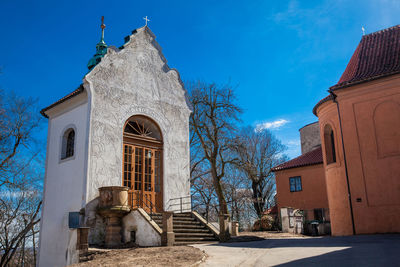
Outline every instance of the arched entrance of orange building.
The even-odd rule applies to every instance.
[[[129,204],[133,207],[141,207],[149,213],[156,212],[162,212],[163,208],[163,182],[162,184],[163,176],[162,160],[163,154],[163,143],[161,131],[157,124],[152,120],[144,116],[138,115],[128,119],[124,126],[123,141],[123,171],[122,182],[123,186],[129,187]]]

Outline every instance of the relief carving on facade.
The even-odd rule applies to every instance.
[[[189,131],[188,120],[190,113],[185,90],[176,71],[169,68],[152,34],[144,30],[131,36],[131,40],[124,45],[124,49],[106,55],[102,60],[86,77],[92,93],[92,101],[90,125],[90,139],[91,147],[89,153],[90,160],[88,174],[88,201],[97,196],[97,188],[104,186],[117,186],[122,184],[122,164],[123,128],[127,119],[134,115],[144,115],[154,120],[161,128],[164,144],[163,148],[164,154],[164,175],[166,179],[173,177],[177,180],[184,181],[188,180],[189,172],[189,139],[188,135]],[[169,181],[164,181],[166,195],[175,195],[174,191],[181,190],[188,191],[189,187],[186,182],[178,188],[173,188]]]

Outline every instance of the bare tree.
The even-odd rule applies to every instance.
[[[199,139],[195,133],[192,130],[190,133],[190,167],[191,165],[190,174],[191,190],[192,208],[198,212],[204,217],[208,220],[210,220],[210,214],[213,203],[215,199],[215,192],[210,174],[210,170],[207,168],[206,159],[204,156]]]
[[[43,160],[41,157],[41,147],[35,138],[36,132],[39,128],[41,119],[35,107],[35,101],[30,98],[19,97],[12,93],[6,94],[0,90],[0,230],[0,252],[1,250],[0,266],[12,266],[23,265],[27,266],[27,258],[32,255],[31,266],[34,266],[34,259],[36,254],[35,245],[35,236],[38,232],[38,226],[41,204],[41,195],[40,191],[42,178],[43,166]],[[26,246],[32,247],[29,253],[25,253]]]
[[[233,89],[229,85],[225,86],[218,86],[215,84],[209,84],[201,82],[186,83],[186,88],[188,89],[193,109],[193,112],[190,118],[190,129],[199,144],[203,157],[208,164],[214,187],[218,200],[220,214],[228,214],[228,209],[221,182],[225,175],[225,169],[227,165],[233,161],[228,152],[233,133],[235,129],[235,125],[239,120],[239,116],[242,111],[235,103],[236,98]]]
[[[225,174],[225,178],[223,182],[223,187],[227,202],[230,209],[231,220],[240,221],[242,214],[243,203],[242,199],[246,197],[244,193],[248,187],[247,180],[244,176],[242,172],[241,172],[236,168],[232,165],[227,167]]]
[[[41,207],[40,194],[38,191],[29,191],[24,189],[23,191],[19,190],[12,191],[10,190],[1,190],[0,213],[1,211],[0,220],[0,248],[2,252],[0,262],[0,266],[8,266],[17,265],[16,255],[20,257],[20,262],[27,266],[26,256],[30,254],[34,256],[29,265],[34,266],[34,259],[36,254],[36,250],[34,242],[35,235],[39,232],[38,227],[40,207]],[[32,248],[29,253],[25,254],[27,240],[29,240],[29,247]]]
[[[271,170],[272,167],[284,161],[286,158],[282,153],[284,152],[285,148],[278,139],[275,138],[269,130],[257,131],[252,127],[244,127],[236,137],[234,142],[232,143],[231,148],[235,153],[238,159],[235,163],[238,169],[242,171],[247,178],[251,182],[251,186],[253,197],[253,206],[258,216],[261,217],[264,211],[269,207],[269,203],[272,203],[275,192],[275,181],[273,173]]]
[[[207,221],[216,219],[216,217],[213,209],[216,207],[216,196],[214,186],[210,175],[205,175],[200,177],[192,182],[191,186],[192,190],[192,201],[193,209],[197,210],[202,216],[206,218]]]
[[[31,98],[27,98],[17,97],[15,94],[11,93],[9,95],[5,96],[4,92],[0,91],[0,186],[7,184],[15,186],[19,184],[19,173],[31,164],[33,160],[37,157],[40,150],[33,147],[37,144],[34,137],[34,132],[39,126],[41,119],[35,107],[35,101]]]

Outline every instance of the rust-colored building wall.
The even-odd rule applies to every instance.
[[[335,91],[340,108],[344,145],[346,154],[348,175],[354,216],[355,234],[400,232],[400,75],[391,76],[341,89]],[[352,235],[352,228],[343,154],[339,122],[336,104],[330,101],[318,106],[317,113],[319,118],[324,162],[332,230],[332,235]],[[336,163],[327,164],[324,130],[326,124],[330,124],[333,129],[335,138]]]
[[[322,145],[322,150],[326,183],[327,193],[329,203],[331,223],[331,231],[332,235],[352,235],[352,225],[348,195],[347,182],[346,182],[344,162],[340,132],[339,121],[335,104],[331,102],[328,103],[324,104],[324,108],[318,113],[320,125],[320,130]],[[325,144],[324,134],[325,126],[329,124],[330,125],[334,133],[336,156],[336,162],[327,165],[326,155],[327,155]]]
[[[327,198],[323,164],[317,164],[315,165],[295,168],[277,171],[275,172],[277,192],[277,203],[280,215],[280,207],[290,207],[305,210],[311,210],[321,208],[328,209],[328,200]],[[289,177],[301,176],[302,186],[302,191],[296,192],[290,192]]]

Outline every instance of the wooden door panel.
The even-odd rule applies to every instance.
[[[134,170],[133,168],[134,174],[134,186],[133,190],[138,191],[142,191],[143,171],[143,148],[137,147],[135,147]]]
[[[132,158],[133,146],[129,145],[124,145],[124,164],[123,169],[124,173],[123,178],[123,185],[128,187],[131,188],[131,181],[132,175],[131,171],[132,167]]]
[[[141,207],[149,213],[152,212],[163,212],[162,197],[162,180],[161,157],[161,151],[157,149],[136,146],[128,144],[124,144],[123,169],[123,185],[129,187],[130,198],[128,203],[134,207]]]

